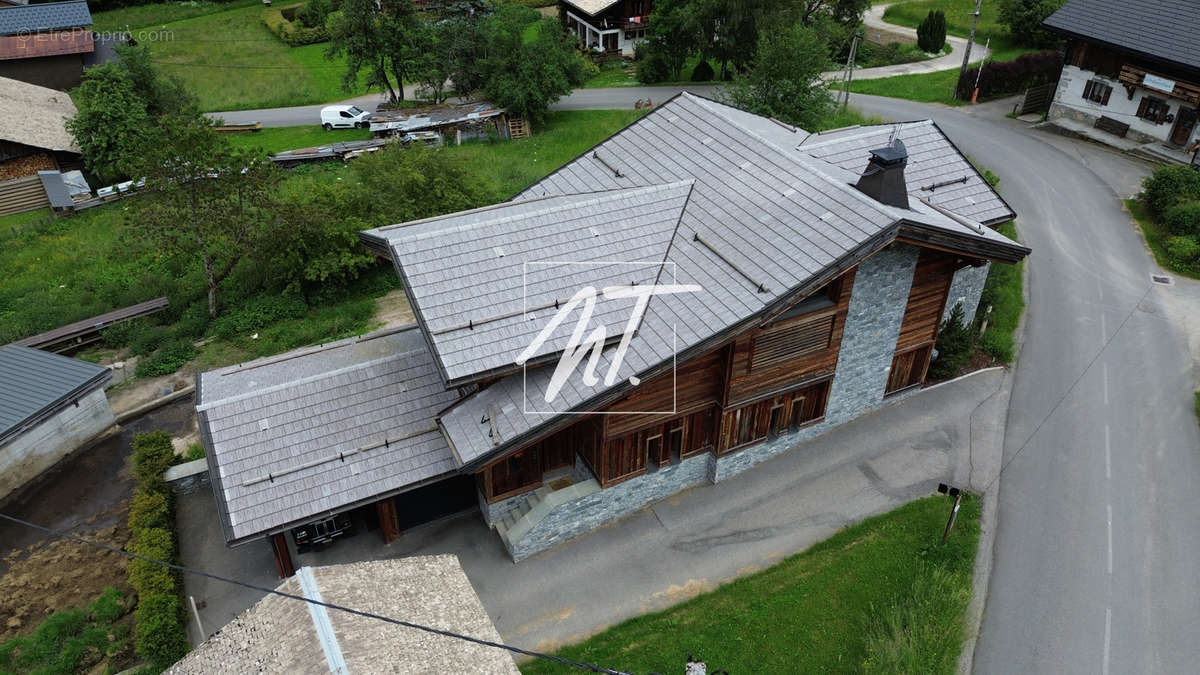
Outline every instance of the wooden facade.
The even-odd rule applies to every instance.
[[[823,421],[842,342],[856,271],[854,267],[822,289],[783,312],[704,355],[679,364],[675,371],[651,380],[598,413],[492,463],[477,474],[484,497],[491,503],[541,486],[543,472],[570,465],[577,454],[604,488],[700,453],[729,454],[794,429]],[[887,392],[922,384],[955,270],[965,264],[960,256],[930,249],[921,249],[908,298]]]

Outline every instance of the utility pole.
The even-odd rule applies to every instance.
[[[961,68],[959,82],[964,77],[968,67],[978,24],[981,13],[982,0],[976,0],[976,4],[971,27]],[[955,88],[957,91],[957,84]]]

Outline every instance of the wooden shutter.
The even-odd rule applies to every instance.
[[[754,371],[818,352],[830,346],[835,315],[831,314],[826,316],[765,331],[755,338],[753,343],[750,369]]]
[[[1112,91],[1112,87],[1105,84],[1105,87],[1101,103],[1103,105],[1108,105],[1109,101]]]
[[[1146,118],[1146,111],[1148,107],[1149,101],[1149,97],[1144,97],[1140,102],[1136,113],[1137,117],[1142,118]]]
[[[1091,100],[1091,96],[1093,88],[1096,83],[1095,81],[1088,81],[1085,85],[1082,96],[1086,100]]]

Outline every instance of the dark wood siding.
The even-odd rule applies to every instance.
[[[853,268],[838,280],[833,306],[816,312],[765,325],[738,338],[733,345],[729,376],[728,407],[780,391],[799,382],[831,375],[836,367],[855,272]],[[765,358],[759,354],[764,350],[769,353]]]
[[[540,487],[542,483],[542,469],[539,443],[509,455],[488,466],[484,471],[484,488],[485,496],[490,503],[504,498]]]
[[[923,248],[918,258],[885,392],[889,394],[923,383],[955,271],[960,265],[960,259],[954,255]]]
[[[672,411],[677,414],[691,411],[720,401],[723,389],[726,352],[723,347],[678,366],[675,375],[669,373],[642,384],[629,395],[609,406],[605,411],[611,413],[633,413],[645,411]],[[649,412],[649,414],[625,414],[607,415],[606,438],[618,437],[648,425],[662,423],[670,414]]]
[[[831,380],[827,378],[748,404],[726,410],[722,417],[719,450],[719,455],[731,452],[765,440],[775,434],[781,434],[788,430],[803,427],[821,420],[825,414]]]

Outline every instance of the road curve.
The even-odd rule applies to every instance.
[[[859,95],[854,105],[895,120],[933,117],[966,153],[1001,176],[1001,191],[1019,215],[1020,236],[1034,249],[1029,261],[1030,295],[1024,343],[1015,372],[1007,425],[994,563],[974,665],[978,673],[1195,673],[1200,656],[1200,585],[1196,582],[1200,545],[1200,437],[1191,407],[1195,379],[1183,325],[1191,319],[1187,309],[1200,297],[1200,284],[1179,278],[1172,287],[1151,283],[1150,273],[1160,273],[1118,201],[1148,168],[1121,155],[1080,142],[1069,146],[1003,117],[1003,108],[958,109]]]

